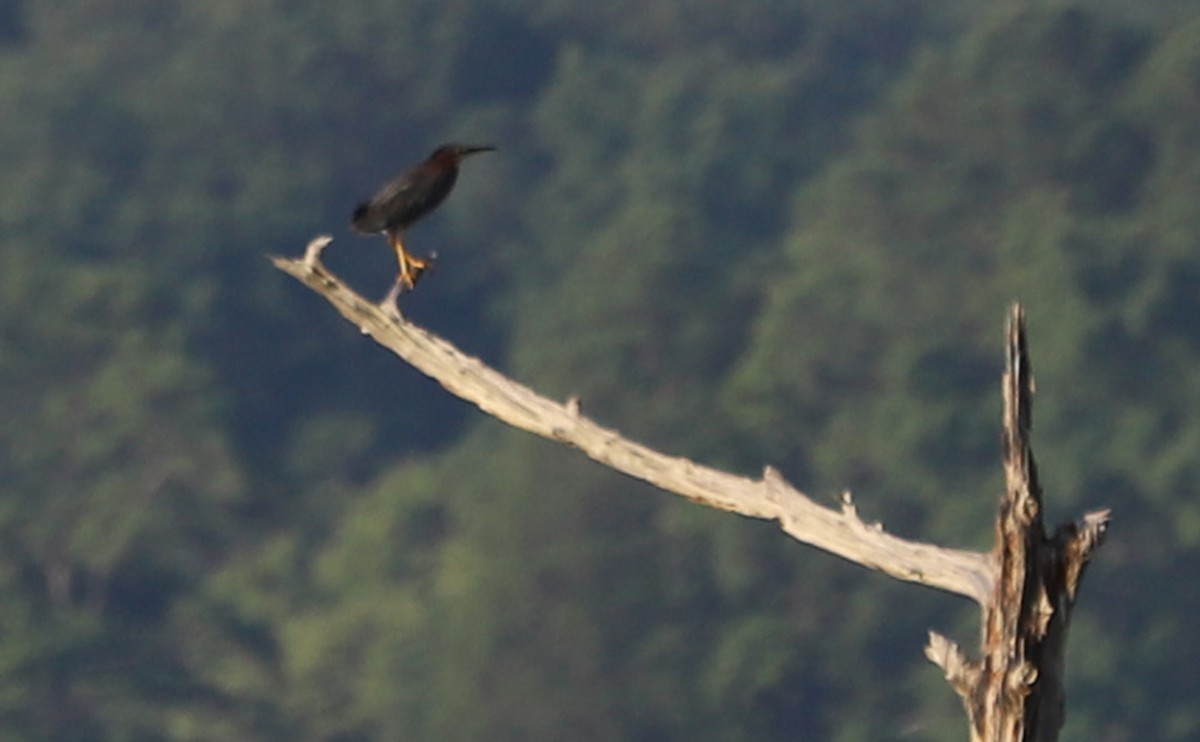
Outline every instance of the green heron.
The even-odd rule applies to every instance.
[[[452,143],[439,146],[427,160],[384,185],[370,200],[359,205],[353,213],[352,226],[360,234],[385,234],[398,259],[400,272],[396,289],[412,289],[423,272],[431,265],[433,258],[417,258],[406,250],[403,244],[403,236],[406,229],[439,206],[453,189],[458,176],[460,161],[473,154],[495,150],[494,146],[471,146]]]

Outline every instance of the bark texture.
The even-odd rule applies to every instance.
[[[996,523],[996,539],[992,554],[996,575],[992,593],[983,610],[982,659],[977,663],[966,661],[961,652],[942,637],[932,637],[926,654],[943,668],[949,681],[964,700],[973,742],[1049,742],[1057,740],[1065,717],[1065,646],[1071,614],[1084,570],[1107,529],[1109,510],[1088,513],[1079,522],[1060,525],[1052,535],[1046,534],[1043,523],[1043,498],[1030,441],[1034,384],[1029,360],[1023,310],[1014,305],[1008,321],[1007,363],[1003,383],[1003,445],[1006,486]]]
[[[362,298],[320,264],[320,254],[332,238],[320,237],[310,243],[302,259],[272,258],[275,265],[326,298],[346,319],[452,393],[511,426],[576,448],[597,462],[695,502],[742,515],[778,521],[784,531],[797,540],[898,579],[918,583],[968,597],[980,605],[984,616],[981,660],[971,661],[949,640],[932,632],[925,654],[943,669],[948,681],[964,700],[974,742],[1046,742],[1057,739],[1064,715],[1063,652],[1072,607],[1085,566],[1102,539],[1108,520],[1108,511],[1095,512],[1046,536],[1042,522],[1042,496],[1029,440],[1033,384],[1028,362],[1023,313],[1014,305],[1009,321],[1007,370],[1004,379],[1004,449],[1007,486],[996,525],[996,542],[991,554],[946,548],[889,535],[880,524],[863,522],[847,492],[838,510],[819,505],[788,483],[769,465],[757,480],[713,469],[680,457],[670,456],[628,439],[584,416],[578,398],[560,402],[542,396],[402,318],[392,304],[377,305]]]

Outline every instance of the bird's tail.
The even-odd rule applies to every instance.
[[[373,234],[383,230],[384,225],[378,223],[378,219],[374,213],[369,202],[365,202],[358,205],[354,210],[351,222],[353,229],[360,234]]]

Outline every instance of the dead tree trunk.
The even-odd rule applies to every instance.
[[[1043,496],[1030,443],[1033,384],[1022,309],[1014,305],[1008,323],[1007,363],[1003,381],[1003,442],[1006,490],[1001,502],[992,557],[997,576],[991,596],[983,607],[982,661],[975,663],[965,662],[960,655],[950,663],[945,652],[958,650],[943,646],[940,654],[929,656],[946,670],[948,679],[963,698],[970,724],[972,742],[1048,742],[1057,739],[1065,716],[1065,645],[1072,609],[1084,570],[1106,529],[1110,511],[1089,512],[1080,522],[1060,525],[1050,537],[1043,528]]]
[[[769,466],[758,480],[714,470],[683,458],[668,456],[629,440],[583,416],[576,399],[561,403],[544,397],[464,354],[452,345],[357,295],[320,263],[320,252],[332,240],[323,236],[310,243],[303,259],[274,258],[274,264],[323,296],[361,330],[455,394],[509,425],[577,448],[599,463],[704,505],[752,517],[776,520],[791,537],[897,579],[919,583],[971,598],[983,608],[981,659],[972,661],[950,640],[932,631],[925,655],[942,668],[948,681],[964,700],[973,742],[1054,742],[1064,721],[1064,649],[1072,610],[1084,569],[1103,538],[1109,518],[1108,510],[1096,511],[1047,535],[1042,522],[1042,495],[1029,439],[1033,390],[1022,309],[1014,305],[1009,318],[1003,416],[1006,487],[996,524],[996,543],[990,553],[956,550],[899,538],[861,519],[847,492],[838,511],[821,506],[787,483]]]

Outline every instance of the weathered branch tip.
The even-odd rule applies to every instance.
[[[980,673],[978,665],[969,661],[959,646],[948,638],[934,631],[930,631],[928,644],[925,649],[925,655],[931,662],[941,668],[947,681],[959,695],[965,697],[970,691]]]
[[[311,270],[320,264],[320,255],[324,248],[333,241],[332,235],[320,235],[309,242],[305,250],[303,261],[305,266]]]

